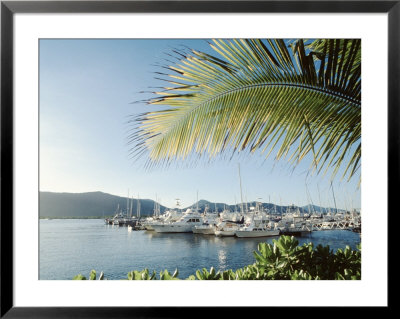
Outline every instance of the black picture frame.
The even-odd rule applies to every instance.
[[[98,1],[1,1],[1,190],[1,275],[0,279],[1,289],[1,318],[102,318],[159,317],[176,318],[190,315],[186,307],[155,308],[107,307],[14,307],[13,300],[13,173],[13,17],[15,13],[120,13],[124,12],[193,13],[229,12],[248,13],[264,12],[273,13],[388,13],[388,163],[388,210],[394,213],[397,208],[395,200],[398,196],[399,176],[399,161],[400,127],[398,123],[399,118],[400,66],[400,0],[390,1],[285,1]],[[309,314],[309,309],[296,309],[297,314]]]

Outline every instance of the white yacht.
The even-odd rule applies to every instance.
[[[312,223],[305,221],[299,222],[295,222],[292,220],[282,219],[281,221],[277,223],[277,226],[281,233],[281,234],[298,236],[302,236],[309,235],[312,231]]]
[[[156,232],[161,233],[175,233],[192,232],[193,227],[196,226],[202,225],[204,221],[202,215],[195,211],[191,209],[187,209],[183,216],[178,220],[174,222],[166,222],[157,224],[153,224],[152,227]]]
[[[236,236],[240,238],[261,237],[277,236],[280,234],[280,230],[277,228],[277,224],[272,225],[268,225],[262,224],[257,225],[254,223],[252,223],[244,227],[239,228],[235,233]]]
[[[214,235],[215,234],[216,226],[215,224],[210,224],[206,222],[201,225],[197,225],[193,227],[192,232],[196,234],[210,235]]]
[[[220,218],[219,218],[217,213],[209,213],[205,212],[204,215],[204,221],[202,225],[197,225],[193,227],[192,232],[196,234],[210,235],[214,235],[215,233],[216,228],[216,224],[220,222]]]
[[[154,227],[152,226],[156,225],[168,223],[172,223],[177,221],[184,215],[181,211],[173,209],[166,211],[164,214],[156,216],[146,218],[141,224],[145,229],[146,230],[150,231],[154,231]]]
[[[122,226],[123,224],[124,219],[124,215],[121,213],[123,212],[116,214],[113,218],[111,222],[112,225],[118,226],[118,225]]]
[[[218,223],[215,228],[215,235],[218,237],[230,237],[235,236],[236,231],[239,229],[240,225],[236,223],[228,221],[223,221],[219,223]]]
[[[261,203],[257,203],[256,208],[251,214],[249,219],[248,217],[244,226],[239,228],[235,233],[236,236],[241,238],[256,237],[261,237],[276,236],[280,234],[280,231],[278,227],[278,223],[270,222],[269,219],[270,218],[262,208]]]

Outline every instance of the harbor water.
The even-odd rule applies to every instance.
[[[257,245],[262,242],[271,242],[279,237],[255,238],[217,237],[213,235],[204,235],[189,233],[164,234],[147,231],[128,231],[127,227],[105,225],[102,219],[56,219],[52,220],[39,220],[39,280],[71,280],[76,274],[81,274],[87,277],[93,268],[99,273],[103,271],[107,279],[126,279],[128,271],[148,269],[157,273],[165,269],[173,273],[177,267],[179,274],[178,278],[183,279],[195,274],[196,269],[213,267],[217,270],[237,269],[255,262],[253,251],[257,250]],[[307,237],[297,237],[300,244],[313,242],[315,246],[319,244],[328,245],[334,250],[343,248],[347,245],[354,249],[360,242],[360,235],[351,231],[341,230],[326,230],[313,232]]]

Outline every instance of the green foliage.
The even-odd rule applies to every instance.
[[[273,240],[274,245],[263,243],[259,244],[258,248],[259,252],[254,252],[256,260],[256,267],[264,270],[264,279],[276,279],[281,280],[296,279],[318,279],[322,280],[345,279],[361,279],[361,251],[353,251],[348,245],[344,250],[338,249],[335,253],[327,246],[318,245],[314,250],[312,242],[298,247],[298,241],[293,237],[285,236],[281,236],[279,240]]]
[[[91,271],[89,275],[89,280],[96,280],[97,275],[95,270],[91,270]],[[88,279],[84,276],[80,274],[74,277],[73,276],[73,280],[86,280]],[[99,276],[98,280],[104,280],[104,275],[102,271]]]
[[[86,280],[86,277],[80,274],[75,276],[74,275],[73,280]]]
[[[179,273],[177,269],[176,269],[174,273],[172,275],[167,271],[169,270],[165,270],[162,272],[160,272],[160,278],[158,279],[163,280],[179,280],[179,278],[177,278],[177,277]]]
[[[150,274],[148,269],[144,269],[143,271],[137,271],[135,270],[128,273],[128,280],[152,280],[154,279],[156,275],[154,271],[152,272],[154,273]]]
[[[282,236],[277,240],[273,239],[273,244],[261,243],[258,246],[258,251],[254,251],[255,263],[236,270],[217,271],[212,266],[209,271],[205,268],[196,271],[195,275],[191,275],[185,280],[301,280],[361,280],[361,246],[357,245],[357,250],[353,250],[348,246],[343,249],[339,249],[334,253],[329,246],[318,245],[315,249],[312,243],[309,243],[299,246],[299,242],[292,236]],[[128,280],[157,280],[155,270],[151,274],[147,268],[141,271],[134,270],[128,273]],[[172,275],[168,270],[161,271],[158,280],[179,280],[178,275],[179,273],[177,268]],[[88,280],[96,280],[96,272],[92,270]],[[73,278],[75,280],[87,280],[83,275],[78,275]],[[104,274],[100,273],[99,280],[103,280]]]

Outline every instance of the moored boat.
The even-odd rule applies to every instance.
[[[201,225],[197,225],[193,227],[192,232],[196,234],[213,235],[215,234],[216,227],[214,224],[204,223]]]
[[[235,233],[239,228],[240,227],[238,223],[231,222],[227,221],[224,221],[216,225],[215,234],[218,237],[231,237],[235,236]]]
[[[238,229],[235,233],[236,236],[240,238],[245,238],[264,237],[277,236],[281,233],[279,229],[274,229],[262,227],[245,227],[242,229]]]
[[[184,214],[178,221],[169,223],[167,222],[157,224],[153,224],[152,227],[156,232],[161,233],[179,233],[192,232],[193,227],[196,226],[202,225],[204,221],[202,215],[196,212],[191,209],[187,209],[187,210]]]

